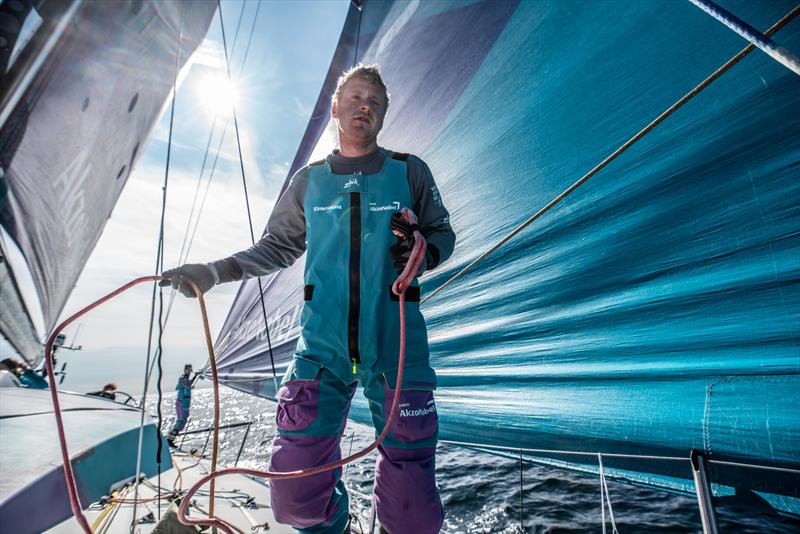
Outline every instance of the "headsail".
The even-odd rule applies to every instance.
[[[9,265],[7,246],[0,234],[0,301],[3,307],[0,317],[0,330],[15,350],[27,360],[29,364],[35,363],[42,353],[42,348],[38,341],[38,335],[34,326],[15,276]]]
[[[800,469],[800,329],[800,181],[800,78],[762,54],[754,52],[564,202],[426,305],[433,363],[441,378],[438,394],[443,437],[517,447],[685,457],[695,448],[721,460]],[[747,44],[689,4],[486,1],[366,2],[361,11],[352,6],[336,58],[293,168],[307,161],[316,143],[324,144],[332,79],[356,58],[363,63],[379,63],[393,97],[380,144],[421,155],[432,168],[459,239],[453,259],[423,280],[425,293],[432,290],[540,208]],[[258,394],[271,394],[271,373],[261,326],[257,326],[257,285],[244,283],[218,341],[220,371],[231,386]],[[781,508],[800,511],[797,476],[714,466],[714,481],[741,489],[782,494],[768,499]],[[619,460],[607,462],[622,476],[657,486],[684,490],[691,473],[684,464]],[[264,287],[271,329],[302,302],[302,267],[273,276]],[[768,3],[730,2],[729,10],[765,30],[794,7],[793,1]],[[797,19],[778,35],[784,47],[800,51]],[[298,325],[287,324],[279,355],[289,357]],[[356,403],[351,415],[369,422],[367,409]],[[571,466],[596,464],[596,460],[568,458]],[[233,331],[239,331],[236,346],[228,343]]]
[[[137,157],[141,154],[174,82],[177,52],[180,65],[185,64],[206,33],[217,5],[213,0],[121,2],[72,2],[75,10],[65,30],[39,63],[31,61],[38,71],[10,72],[4,80],[4,92],[17,79],[34,76],[16,100],[2,99],[16,105],[5,110],[0,147],[3,187],[8,191],[0,206],[0,221],[23,252],[38,293],[47,331],[53,327],[125,184]],[[4,336],[15,337],[11,328],[0,322]]]

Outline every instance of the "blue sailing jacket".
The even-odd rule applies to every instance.
[[[234,255],[246,278],[263,275],[291,264],[306,250],[304,305],[296,357],[318,366],[327,367],[346,383],[353,382],[357,369],[377,373],[396,371],[399,348],[399,306],[390,288],[397,276],[388,249],[396,240],[390,229],[390,216],[404,207],[412,208],[418,216],[421,230],[429,242],[428,266],[433,268],[452,254],[454,237],[446,210],[426,165],[415,157],[379,149],[376,172],[335,174],[329,157],[299,171],[273,211],[266,235],[252,248]],[[407,348],[406,367],[427,365],[429,355],[425,322],[419,310],[420,290],[416,279],[406,293]]]
[[[185,375],[181,375],[176,385],[177,399],[181,401],[182,404],[187,405],[190,403],[192,387],[192,380]]]

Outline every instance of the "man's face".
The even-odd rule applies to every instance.
[[[184,375],[188,376],[189,375],[192,373],[192,367],[186,367],[184,370]]]
[[[337,121],[340,133],[351,139],[364,142],[375,141],[382,127],[386,111],[386,101],[381,88],[361,78],[353,78],[344,85],[339,96],[338,102],[333,102],[332,115]]]

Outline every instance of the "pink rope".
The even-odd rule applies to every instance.
[[[161,277],[149,276],[135,279],[84,308],[58,325],[49,337],[45,349],[45,362],[50,388],[51,397],[53,404],[59,442],[67,488],[72,512],[85,534],[92,534],[92,530],[83,514],[78,495],[77,486],[72,468],[66,440],[60,406],[52,360],[52,352],[54,340],[63,329],[80,317],[123,292],[140,283],[150,281],[158,281]]]

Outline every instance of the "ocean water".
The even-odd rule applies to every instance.
[[[530,463],[521,464],[516,460],[441,443],[437,458],[437,479],[446,513],[443,533],[489,534],[602,532],[599,478]],[[656,532],[685,533],[702,532],[696,499],[609,480],[608,487],[617,528],[620,533]],[[238,465],[266,470],[275,431],[273,402],[222,386],[221,399],[222,424],[252,422]],[[727,506],[717,506],[720,532],[755,533],[775,533],[800,532],[800,521]],[[375,453],[346,467],[344,477],[351,496],[351,512],[356,513],[362,525],[368,525]],[[212,391],[207,389],[195,391],[187,430],[202,429],[210,426],[213,414]],[[220,465],[233,466],[246,433],[243,427],[220,431]],[[349,422],[342,443],[343,454],[354,452],[370,444],[375,434],[370,427]],[[162,402],[165,429],[169,428],[174,418],[174,393],[167,393]],[[182,448],[203,450],[207,434],[201,433],[184,439]],[[613,532],[608,521],[607,532]],[[258,502],[266,497],[255,496]],[[152,404],[148,410],[155,415]]]

